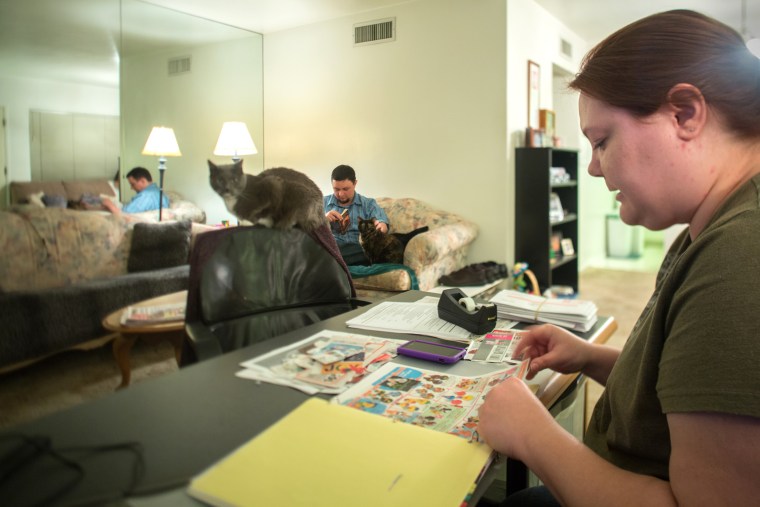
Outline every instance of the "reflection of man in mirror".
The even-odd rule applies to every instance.
[[[125,213],[137,213],[145,211],[158,210],[160,198],[163,202],[163,208],[169,208],[169,201],[165,194],[161,199],[161,192],[157,185],[153,183],[151,173],[146,169],[142,167],[135,167],[127,173],[126,177],[132,189],[137,193],[128,204],[125,204],[120,210],[117,204],[108,199],[103,199],[103,206],[114,214]]]

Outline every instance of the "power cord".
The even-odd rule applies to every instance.
[[[83,446],[55,449],[50,438],[43,436],[18,433],[0,434],[0,444],[11,447],[4,454],[0,454],[0,492],[4,486],[14,486],[10,482],[13,477],[44,458],[51,458],[59,467],[74,473],[56,489],[42,498],[34,500],[30,507],[51,505],[56,501],[63,501],[85,477],[85,468],[82,461],[96,455],[115,452],[129,451],[134,457],[131,476],[127,487],[122,491],[114,492],[111,498],[98,500],[98,502],[118,500],[130,496],[139,485],[144,475],[145,469],[142,445],[138,442],[118,443],[100,446]],[[82,505],[92,503],[91,499],[82,501],[67,502],[67,505]],[[46,466],[45,478],[55,474],[56,470]],[[71,455],[79,455],[77,460]]]

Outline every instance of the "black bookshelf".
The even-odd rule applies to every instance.
[[[538,281],[542,292],[552,285],[563,285],[572,287],[578,293],[578,253],[579,249],[578,220],[578,151],[550,148],[517,148],[515,162],[515,262],[527,262]],[[562,249],[553,254],[552,237],[559,234],[564,239],[571,239],[574,253],[570,255],[562,254]],[[552,192],[558,196],[564,212],[563,219],[550,218],[550,203]],[[553,181],[551,167],[563,167],[568,177],[567,181]]]

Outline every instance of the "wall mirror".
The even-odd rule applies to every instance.
[[[178,192],[206,210],[209,223],[230,218],[221,200],[209,187],[206,158],[214,158],[213,149],[224,121],[245,121],[260,153],[244,157],[246,172],[258,172],[263,166],[263,108],[262,35],[137,0],[5,0],[0,3],[0,106],[5,110],[7,175],[0,174],[0,184],[5,198],[8,182],[42,179],[41,171],[33,172],[33,147],[41,140],[34,137],[36,118],[50,127],[60,124],[81,125],[102,117],[116,118],[116,128],[106,127],[107,143],[116,142],[118,152],[106,154],[102,174],[112,175],[121,160],[122,177],[132,166],[141,165],[156,173],[157,160],[140,154],[152,126],[162,124],[174,128],[183,156],[169,161],[164,188]],[[64,148],[64,153],[85,153],[85,159],[100,159],[97,136],[85,136],[83,141],[72,141],[73,145]],[[191,65],[170,76],[169,65],[182,65],[177,58]],[[89,171],[80,171],[82,177],[92,177]],[[123,198],[130,198],[128,184]]]
[[[258,150],[257,154],[244,157],[245,172],[259,172],[263,167],[263,102],[262,35],[135,0],[121,0],[122,27],[121,32],[120,89],[122,175],[135,165],[149,168],[157,181],[157,158],[140,155],[152,126],[173,127],[182,156],[168,159],[164,183],[164,189],[176,191],[205,210],[208,224],[233,219],[227,211],[221,198],[213,192],[208,181],[208,158],[222,163],[230,161],[212,154],[223,123],[227,121],[245,122]]]

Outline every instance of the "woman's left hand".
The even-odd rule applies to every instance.
[[[548,426],[557,425],[551,415],[523,381],[512,376],[489,391],[484,402],[480,407],[478,413],[479,419],[478,434],[492,448],[502,454],[522,460],[527,450],[531,448],[530,439],[540,439],[543,433],[549,430]]]

